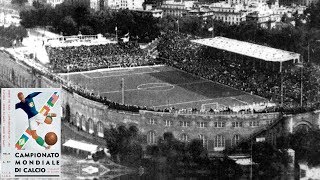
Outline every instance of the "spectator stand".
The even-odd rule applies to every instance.
[[[119,42],[109,39],[105,38],[102,34],[92,35],[84,35],[78,34],[80,35],[68,36],[61,36],[53,38],[48,38],[45,43],[46,46],[57,47],[77,46],[87,46],[98,45],[111,44],[115,44]]]
[[[254,68],[257,67],[261,68],[261,60],[268,62],[272,62],[272,66],[274,67],[274,63],[279,63],[279,71],[281,78],[280,89],[281,102],[281,106],[283,106],[283,67],[284,62],[291,61],[295,64],[296,63],[301,63],[300,58],[300,54],[264,46],[251,43],[223,37],[215,37],[211,38],[191,40],[191,42],[206,46],[212,47],[220,50],[225,51],[247,57],[252,58]],[[241,59],[243,64],[243,57],[239,59]]]

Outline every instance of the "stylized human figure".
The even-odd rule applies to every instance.
[[[28,124],[29,126],[26,133],[31,134],[32,138],[41,146],[47,148],[45,149],[49,149],[51,146],[46,144],[44,140],[39,136],[38,136],[36,132],[36,128],[41,124],[43,123],[50,124],[52,123],[52,117],[56,117],[55,113],[49,113],[45,119],[41,114],[39,114],[35,107],[34,100],[33,102],[33,97],[34,97],[41,93],[42,92],[36,92],[29,94],[26,98],[22,92],[19,92],[17,96],[18,96],[18,99],[22,102],[20,102],[15,105],[15,109],[17,109],[21,108],[27,114],[28,118]]]

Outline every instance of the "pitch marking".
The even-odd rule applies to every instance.
[[[228,97],[230,98],[245,104],[250,104],[246,102],[238,99],[234,97]]]
[[[86,78],[93,79],[93,78],[89,76],[84,74],[85,73],[81,73],[81,75],[85,76]]]
[[[168,106],[172,106],[182,104],[188,104],[198,102],[209,101],[214,100],[216,99],[204,99],[202,100],[191,101],[183,102],[176,103],[163,105],[152,106],[155,107],[159,107]]]

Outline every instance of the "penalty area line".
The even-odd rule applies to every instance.
[[[249,104],[249,103],[238,99],[234,97],[228,97],[231,99],[238,101],[247,105]]]
[[[85,73],[81,73],[81,75],[85,76],[86,78],[93,79],[93,78],[89,76],[84,74]]]

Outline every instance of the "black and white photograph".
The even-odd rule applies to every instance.
[[[320,0],[0,0],[0,84],[1,94],[0,179],[14,179],[119,180],[208,180],[221,179],[244,180],[320,180]],[[12,139],[8,134],[19,129],[8,126],[8,121],[21,126],[20,139]],[[17,168],[13,177],[13,168],[21,165],[7,157],[19,157],[26,170]],[[53,122],[60,131],[49,132]],[[36,97],[44,89],[53,93]],[[41,155],[42,165],[33,166]],[[55,147],[60,152],[55,156],[50,154]],[[35,154],[31,147],[36,147],[42,154]],[[8,98],[14,103],[8,107]],[[29,163],[24,163],[23,158],[27,158]],[[44,101],[36,99],[43,96]]]

